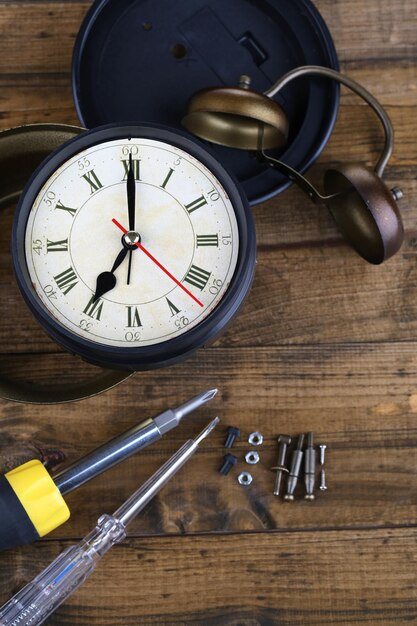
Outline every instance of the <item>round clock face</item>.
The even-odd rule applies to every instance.
[[[28,214],[24,245],[27,268],[34,291],[51,317],[70,332],[86,340],[107,346],[128,347],[148,346],[179,337],[206,319],[221,302],[234,276],[239,254],[239,230],[234,208],[225,189],[213,173],[197,158],[181,148],[161,140],[126,136],[97,143],[78,152],[63,162],[50,174],[37,194]],[[134,205],[134,221],[128,210],[129,202]]]

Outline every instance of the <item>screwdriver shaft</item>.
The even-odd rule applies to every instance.
[[[154,496],[189,459],[194,453],[202,442],[220,421],[216,416],[195,439],[187,441],[165,464],[114,513],[114,517],[118,519],[125,527],[129,524]]]
[[[139,450],[144,448],[161,438],[165,433],[179,425],[182,418],[189,413],[195,410],[213,398],[217,394],[217,389],[212,389],[195,396],[185,403],[174,409],[170,409],[153,418],[144,421],[128,430],[80,459],[54,476],[54,482],[62,495],[71,492],[90,480],[124,460]]]

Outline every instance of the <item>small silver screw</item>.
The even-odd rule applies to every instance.
[[[326,491],[327,489],[326,480],[326,476],[325,471],[323,468],[320,473],[320,487],[319,487],[321,491]]]
[[[400,200],[403,196],[404,195],[402,190],[398,187],[393,187],[395,188],[391,189],[391,193],[394,200],[396,201]]]
[[[319,445],[320,451],[320,465],[324,465],[325,461],[325,453],[327,446],[326,444],[321,444]]]
[[[251,77],[247,75],[241,75],[239,79],[238,86],[243,89],[249,90],[250,89],[251,81]]]

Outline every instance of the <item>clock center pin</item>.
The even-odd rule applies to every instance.
[[[141,241],[141,237],[139,233],[135,231],[131,230],[133,231],[128,231],[122,235],[122,243],[124,247],[130,250],[133,250],[137,248],[137,244],[142,242]]]

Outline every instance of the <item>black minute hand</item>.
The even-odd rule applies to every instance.
[[[129,229],[131,231],[135,231],[135,220],[136,198],[136,185],[134,173],[133,166],[132,154],[130,152],[129,157],[129,168],[127,178],[127,197],[128,207]],[[127,280],[127,284],[130,284],[131,269],[132,259],[132,255],[133,251],[130,249],[129,258],[128,273]]]
[[[93,302],[97,301],[100,297],[106,293],[111,290],[116,286],[117,280],[114,273],[123,261],[129,251],[125,246],[119,253],[115,261],[111,270],[103,272],[97,277],[96,290],[94,296]]]

